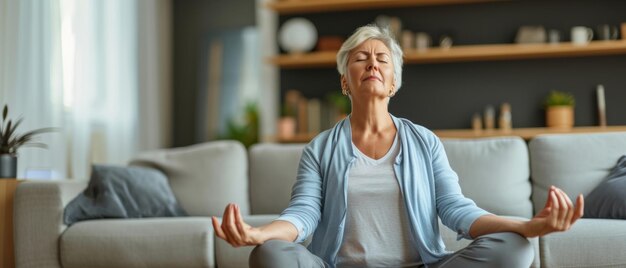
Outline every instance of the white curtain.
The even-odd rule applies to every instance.
[[[264,141],[272,141],[276,135],[276,119],[279,115],[280,100],[279,69],[275,66],[271,64],[261,64],[259,79],[259,84],[264,86],[260,87],[259,101],[261,125],[261,139]],[[256,21],[259,31],[259,38],[261,59],[265,59],[270,58],[278,54],[276,39],[276,31],[278,23],[278,15],[273,11],[264,7],[273,0],[256,0],[257,9],[256,14],[257,21]]]
[[[14,120],[21,117],[24,121],[16,131],[20,133],[37,128],[63,125],[62,97],[61,60],[61,37],[57,34],[60,26],[60,9],[58,1],[48,1],[26,0],[18,1],[0,0],[0,83],[0,105],[9,104],[9,116]],[[43,170],[50,177],[64,176],[66,169],[66,141],[64,135],[56,133],[42,135],[38,141],[45,143],[50,147],[46,150],[35,148],[23,148],[18,151],[18,177],[23,177],[26,171],[32,171]]]
[[[18,1],[0,0],[2,11],[2,35],[0,39],[0,70],[2,102],[10,104],[11,114],[24,116],[24,124],[21,132],[35,128],[53,126],[62,129],[57,133],[41,135],[42,141],[50,146],[49,150],[31,149],[20,149],[18,160],[18,177],[28,177],[30,171],[49,170],[48,178],[69,178],[87,179],[91,163],[125,164],[137,151],[167,146],[169,119],[169,69],[160,65],[169,64],[169,42],[157,42],[169,38],[169,26],[164,29],[153,26],[150,22],[165,21],[164,25],[169,25],[169,1],[113,0],[102,1],[96,0],[24,0]]]

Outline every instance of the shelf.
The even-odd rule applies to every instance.
[[[393,8],[415,6],[442,5],[455,4],[465,4],[487,2],[496,2],[509,1],[507,0],[287,0],[277,1],[275,0],[266,5],[266,6],[280,14],[308,13],[317,12],[344,11],[349,10],[375,9],[378,8]]]
[[[504,136],[519,136],[525,140],[529,140],[538,135],[545,134],[565,134],[588,133],[619,132],[626,132],[626,126],[608,126],[604,127],[594,126],[588,126],[584,127],[576,127],[569,129],[565,128],[515,128],[509,131],[497,130],[486,130],[476,131],[469,129],[438,130],[433,131],[439,138],[478,138]]]
[[[448,49],[436,48],[430,48],[424,51],[410,50],[405,51],[405,64],[418,64],[435,63],[481,61],[510,60],[561,57],[576,57],[610,55],[626,54],[626,41],[621,40],[615,41],[594,41],[585,46],[572,45],[571,43],[549,44],[498,44],[454,46]],[[334,67],[336,64],[336,51],[325,51],[323,52],[315,52],[303,54],[282,55],[270,58],[270,62],[282,68],[307,68]]]
[[[592,133],[619,132],[626,132],[626,126],[608,126],[604,127],[596,126],[582,126],[569,129],[565,128],[517,128],[507,131],[497,129],[495,130],[486,130],[476,131],[468,129],[432,130],[439,138],[456,138],[467,139],[493,137],[510,136],[517,136],[522,138],[525,140],[529,140],[538,135],[547,134],[569,134]],[[278,139],[277,142],[284,143],[307,143],[314,138],[317,134],[299,134],[289,139]]]
[[[306,133],[304,134],[296,134],[294,137],[290,138],[277,138],[277,142],[282,143],[307,143],[313,139],[317,134],[315,133]]]

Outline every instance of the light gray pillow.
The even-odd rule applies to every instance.
[[[164,174],[156,169],[144,167],[132,167],[93,165],[91,178],[87,188],[67,205],[64,211],[64,223],[68,225],[84,220],[106,218],[133,218],[187,216],[186,212],[179,206]]]
[[[626,219],[626,155],[622,155],[619,159],[616,166],[612,170],[606,179],[595,188],[585,199],[585,207],[584,218],[591,218],[624,219]]]

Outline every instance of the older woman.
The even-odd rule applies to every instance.
[[[511,220],[487,213],[462,195],[457,176],[450,166],[440,140],[430,131],[405,119],[397,118],[388,112],[389,99],[396,94],[402,83],[402,50],[386,30],[373,26],[359,27],[342,46],[337,56],[337,65],[343,94],[351,98],[352,114],[321,134],[304,148],[290,203],[278,219],[265,226],[252,227],[243,222],[237,204],[227,205],[221,225],[214,216],[213,223],[217,235],[235,247],[257,245],[250,257],[251,267],[528,267],[533,259],[533,250],[526,238],[544,235],[551,232],[567,230],[583,213],[583,198],[578,196],[575,207],[566,194],[552,186],[545,208],[530,221]],[[458,232],[460,238],[475,239],[470,245],[454,253],[447,252],[440,236],[438,217],[448,227]],[[308,249],[299,244],[312,234],[312,240]]]

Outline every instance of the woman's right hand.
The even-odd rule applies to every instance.
[[[221,225],[216,217],[212,217],[212,223],[217,236],[227,242],[234,247],[247,246],[252,246],[261,244],[264,242],[261,238],[261,229],[259,228],[253,227],[245,223],[242,218],[238,205],[230,203],[226,207],[223,216]]]

